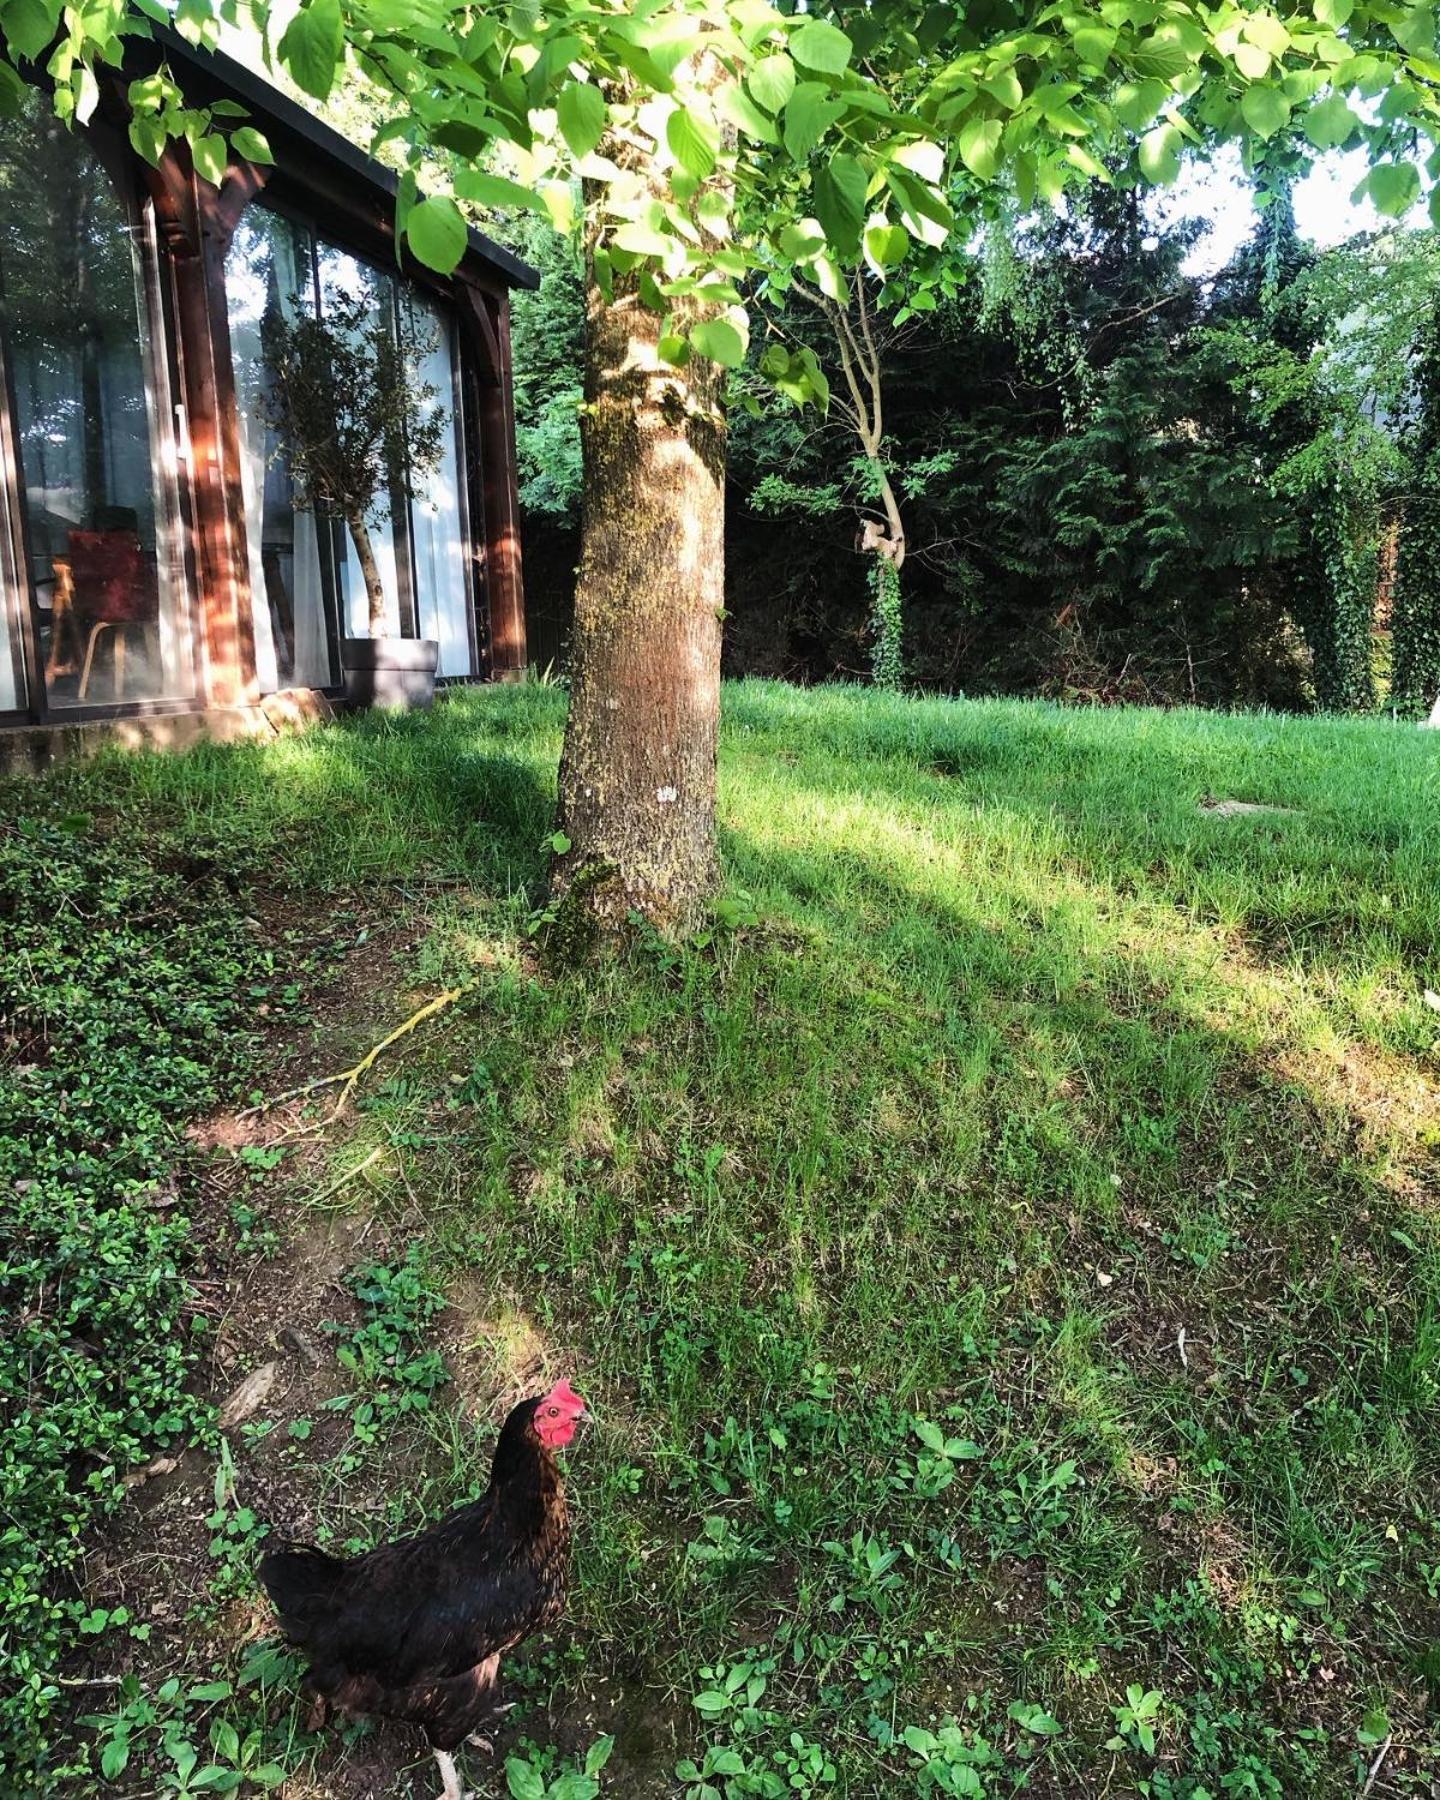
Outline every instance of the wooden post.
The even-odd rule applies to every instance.
[[[230,166],[220,190],[197,176],[184,144],[171,143],[156,170],[146,170],[170,262],[177,323],[181,397],[185,408],[190,457],[188,471],[192,510],[191,529],[199,587],[199,609],[204,650],[203,699],[209,705],[254,703],[258,696],[236,397],[225,287],[225,256],[242,212],[264,184],[266,171],[244,162]]]
[[[461,293],[479,368],[478,431],[483,498],[484,570],[490,641],[491,677],[502,682],[524,679],[527,655],[516,455],[508,295],[481,292],[462,284]]]

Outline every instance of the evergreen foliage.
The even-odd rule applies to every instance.
[[[1393,623],[1394,667],[1392,701],[1404,713],[1430,713],[1440,695],[1440,299],[1437,295],[1420,336],[1413,371],[1413,422],[1408,444],[1411,479],[1399,533],[1397,579]]]
[[[1086,207],[991,228],[953,297],[885,328],[885,456],[906,522],[904,680],[945,690],[1042,692],[1064,698],[1364,710],[1383,700],[1384,546],[1400,524],[1400,575],[1394,603],[1394,705],[1427,711],[1440,684],[1440,601],[1426,585],[1429,532],[1440,542],[1440,428],[1433,398],[1440,351],[1414,352],[1415,322],[1433,313],[1437,244],[1431,231],[1393,231],[1320,255],[1298,235],[1288,183],[1272,175],[1258,192],[1257,230],[1230,265],[1209,281],[1185,272],[1198,228],[1167,223],[1135,192],[1098,188]],[[874,473],[841,419],[793,409],[751,367],[739,372],[730,435],[730,576],[726,652],[729,669],[812,679],[877,673],[877,572],[857,549],[856,517],[875,509]],[[573,460],[581,296],[572,252],[554,236],[525,246],[544,275],[541,291],[516,306],[529,550],[538,569],[575,521],[579,460]],[[812,350],[838,382],[834,348],[815,309],[771,298],[749,364],[776,342]]]

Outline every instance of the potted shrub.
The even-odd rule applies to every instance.
[[[448,420],[435,387],[421,379],[421,364],[432,338],[404,308],[398,331],[387,312],[362,295],[328,297],[324,317],[272,307],[263,326],[263,346],[268,375],[265,414],[295,483],[295,504],[344,521],[361,570],[367,594],[369,637],[341,635],[340,656],[346,699],[358,705],[425,706],[432,702],[439,647],[435,640],[391,637],[371,528],[389,516],[394,495],[412,495],[417,483],[439,467]]]

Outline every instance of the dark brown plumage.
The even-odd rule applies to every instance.
[[[309,1656],[307,1683],[322,1719],[332,1710],[410,1722],[425,1729],[445,1782],[443,1800],[461,1800],[452,1753],[473,1731],[491,1702],[501,1654],[560,1617],[564,1604],[570,1533],[564,1488],[553,1450],[569,1442],[584,1411],[584,1401],[563,1381],[547,1395],[514,1407],[499,1434],[486,1495],[424,1532],[344,1562],[310,1546],[277,1550],[264,1557],[259,1572],[289,1642]]]

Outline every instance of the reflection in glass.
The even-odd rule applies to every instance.
[[[193,692],[193,663],[175,554],[173,460],[155,396],[160,389],[148,328],[147,282],[155,269],[144,234],[82,133],[68,131],[43,106],[0,121],[0,323],[14,401],[30,567],[23,572],[34,597],[39,649],[52,705],[181,697]]]
[[[385,596],[387,628],[391,636],[415,635],[402,617],[401,569],[408,554],[408,511],[402,475],[397,471],[392,481],[388,507],[369,522],[369,533]],[[334,246],[323,242],[317,246],[321,313],[338,297],[365,303],[371,316],[394,320],[395,279]],[[340,613],[347,637],[369,638],[369,605],[363,572],[349,532],[338,527],[335,538],[340,590]]]
[[[226,287],[239,418],[242,484],[245,509],[258,676],[263,693],[289,686],[329,687],[335,681],[326,611],[319,533],[326,528],[311,511],[295,507],[295,485],[266,420],[265,393],[270,377],[263,354],[264,323],[273,310],[287,317],[314,310],[313,245],[308,231],[273,211],[252,206],[234,234],[226,260]]]
[[[0,623],[0,715],[25,704],[18,655],[18,637],[12,617],[17,596],[12,576],[11,560],[7,554],[0,565]]]
[[[470,624],[471,608],[467,575],[466,537],[461,502],[462,439],[460,418],[455,405],[456,385],[452,333],[448,317],[415,291],[406,289],[403,302],[417,323],[416,341],[431,345],[420,368],[423,382],[435,392],[428,410],[445,412],[450,419],[439,464],[432,473],[420,479],[410,507],[419,634],[439,642],[439,676],[467,676],[475,672]]]

